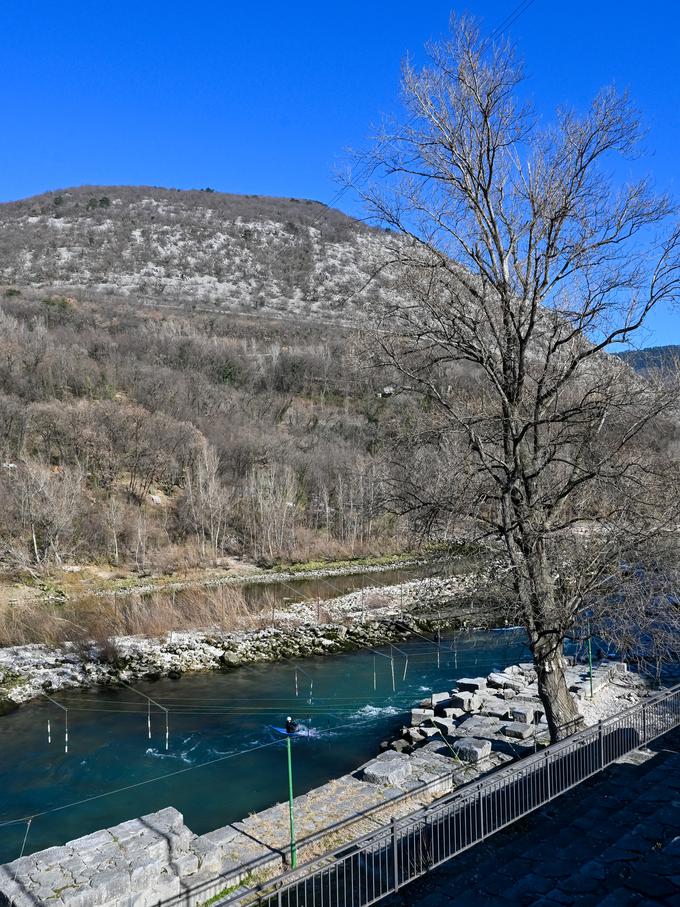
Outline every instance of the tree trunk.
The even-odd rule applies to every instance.
[[[555,634],[543,635],[532,641],[531,646],[538,684],[538,692],[544,708],[552,742],[563,739],[582,727],[583,719],[577,709],[575,701],[568,689],[565,677],[565,662],[562,652],[562,639]]]

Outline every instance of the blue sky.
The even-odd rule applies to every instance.
[[[144,0],[99,4],[77,0],[26,0],[0,8],[0,31],[3,36],[0,82],[4,130],[0,150],[0,201],[5,201],[51,189],[83,184],[146,184],[185,188],[210,186],[224,191],[314,198],[329,202],[337,190],[333,174],[348,146],[364,146],[380,113],[397,111],[400,60],[408,50],[418,60],[424,40],[444,34],[451,9],[478,15],[491,31],[517,7],[519,0],[467,0],[465,4],[404,2],[282,3],[184,2]],[[545,117],[558,104],[584,105],[601,85],[612,82],[630,89],[649,129],[646,144],[649,156],[636,166],[652,173],[658,186],[680,197],[680,7],[664,1],[650,3],[535,0],[509,30],[527,61],[528,90]],[[655,316],[646,343],[680,342],[680,317],[662,311]],[[345,195],[338,206],[355,212],[353,200]]]

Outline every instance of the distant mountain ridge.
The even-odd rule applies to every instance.
[[[218,193],[211,190],[178,190],[149,187],[86,186],[56,191],[0,205],[0,281],[6,285],[73,288],[98,293],[196,303],[223,311],[263,310],[269,314],[323,315],[352,318],[369,300],[387,289],[387,278],[369,279],[389,255],[387,246],[398,241],[392,234],[368,226],[316,201]]]
[[[655,370],[677,369],[680,362],[680,345],[663,345],[628,351],[617,354],[622,359],[638,372],[645,372]]]

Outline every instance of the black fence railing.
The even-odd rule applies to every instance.
[[[339,848],[253,888],[239,890],[211,904],[218,907],[368,907],[407,884],[594,775],[619,758],[680,725],[680,684],[520,761],[456,791]]]

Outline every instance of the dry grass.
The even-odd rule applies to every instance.
[[[260,627],[265,619],[263,613],[250,611],[241,590],[228,586],[221,586],[210,589],[162,591],[142,595],[138,593],[92,596],[73,603],[55,604],[36,600],[11,602],[0,608],[0,646],[34,643],[54,644],[92,640],[103,642],[113,637],[130,635],[161,636],[173,630],[214,629],[232,630]]]

